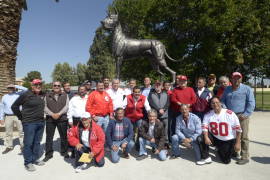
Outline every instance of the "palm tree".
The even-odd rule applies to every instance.
[[[26,0],[0,0],[0,98],[6,91],[6,87],[7,85],[15,82],[15,72],[17,52],[17,47],[19,40],[19,31],[21,19],[22,11],[23,9],[27,10]],[[59,0],[54,0],[57,1]]]

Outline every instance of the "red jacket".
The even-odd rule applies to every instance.
[[[180,106],[176,103],[179,102],[183,104],[190,104],[191,106],[196,102],[196,98],[197,98],[195,93],[193,89],[189,87],[184,88],[184,89],[177,87],[172,91],[171,98],[171,106],[174,112],[180,112]]]
[[[93,120],[92,123],[92,128],[89,139],[89,145],[91,152],[93,152],[96,161],[99,162],[104,156],[104,149],[105,139],[105,135],[101,127],[97,125]],[[81,137],[80,128],[77,126],[73,126],[72,128],[68,130],[68,141],[70,145],[75,147],[77,144],[81,143]],[[81,130],[83,130],[82,127]]]
[[[91,115],[100,116],[105,116],[111,114],[109,113],[113,113],[113,105],[112,100],[108,93],[105,91],[101,92],[97,91],[93,91],[88,97],[88,99],[86,105],[86,111],[90,113]]]
[[[133,96],[132,94],[127,96],[127,105],[125,111],[126,118],[127,117],[133,122],[135,122],[141,119],[142,117],[143,119],[143,113],[144,105],[146,98],[145,96],[141,95],[140,96],[137,102],[136,106],[135,107],[135,102],[133,98]]]

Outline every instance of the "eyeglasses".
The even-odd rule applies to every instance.
[[[61,87],[61,85],[53,85],[53,87]]]

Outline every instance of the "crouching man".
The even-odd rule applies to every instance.
[[[173,159],[180,157],[180,150],[179,145],[180,143],[184,146],[188,148],[193,148],[195,155],[196,163],[201,160],[201,155],[199,145],[197,141],[197,137],[201,135],[202,131],[200,118],[196,115],[192,113],[189,112],[189,108],[187,105],[183,104],[180,107],[181,115],[179,115],[176,119],[176,134],[172,136],[172,149],[173,153],[172,158]]]
[[[129,153],[132,149],[135,143],[132,139],[134,134],[133,132],[133,128],[132,124],[128,118],[124,117],[125,112],[123,108],[117,108],[115,111],[115,120],[110,120],[106,133],[106,138],[108,146],[111,148],[111,158],[113,163],[118,163],[120,159],[119,152],[120,147],[122,151],[122,153],[124,158],[129,159]]]
[[[79,172],[87,167],[86,163],[79,162],[80,157],[84,153],[89,153],[89,157],[93,159],[96,166],[100,167],[104,166],[105,162],[104,157],[104,153],[105,135],[103,131],[100,126],[98,126],[95,122],[91,120],[90,115],[90,114],[86,112],[82,116],[81,122],[76,126],[74,126],[69,130],[68,135],[68,140],[70,145],[75,147],[75,168],[76,166],[75,172]]]
[[[148,121],[143,121],[142,124],[139,129],[139,139],[140,147],[139,156],[136,160],[142,160],[146,158],[147,158],[147,152],[145,146],[147,145],[151,146],[154,153],[154,154],[158,155],[158,156],[161,161],[165,161],[167,158],[167,151],[165,147],[165,141],[166,139],[165,134],[165,130],[162,122],[157,119],[157,111],[156,111],[152,109],[148,113]]]

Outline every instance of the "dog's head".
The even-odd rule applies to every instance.
[[[107,17],[102,21],[101,22],[101,23],[105,29],[111,30],[115,28],[115,27],[118,23],[118,14],[113,14],[109,13]]]

